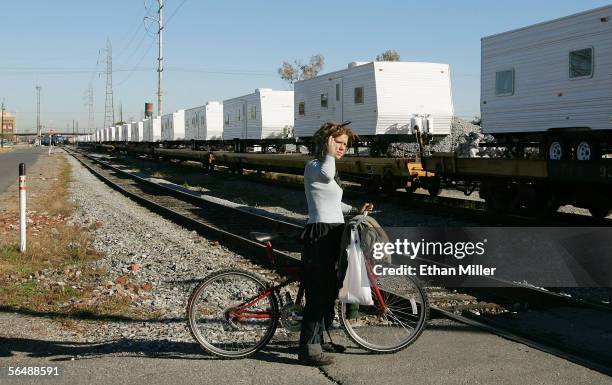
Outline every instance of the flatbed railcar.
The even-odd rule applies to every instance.
[[[461,158],[452,153],[436,153],[422,159],[423,170],[429,173],[429,183],[458,188],[468,195],[477,190],[486,203],[489,210],[503,212],[513,212],[526,210],[532,214],[543,214],[556,211],[560,206],[568,204],[588,209],[594,217],[606,217],[612,209],[612,159],[602,159],[598,161],[554,161],[542,159],[502,159],[480,158]]]
[[[206,151],[183,148],[166,148],[142,143],[89,144],[97,149],[123,151],[130,154],[145,155],[155,158],[175,159],[202,163],[204,167],[212,170],[217,166],[227,167],[232,172],[241,173],[246,170],[273,172],[302,175],[304,171],[305,164],[312,159],[311,155],[293,153],[289,154],[273,153],[252,153],[225,151]],[[372,191],[382,190],[391,191],[401,188],[412,191],[419,187],[430,189],[430,193],[437,194],[437,191],[431,190],[428,181],[434,181],[432,174],[424,171],[420,163],[413,158],[392,158],[361,156],[347,156],[337,162],[337,168],[342,180],[358,183]]]

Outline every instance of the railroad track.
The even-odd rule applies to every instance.
[[[381,200],[435,215],[465,220],[476,225],[491,226],[529,226],[533,227],[544,226],[554,227],[559,226],[580,226],[603,227],[612,226],[612,219],[606,218],[597,218],[585,215],[573,214],[560,212],[552,213],[546,216],[531,216],[524,213],[495,213],[487,211],[485,201],[441,196],[431,196],[427,194],[409,193],[401,191],[389,192],[378,191],[373,198],[373,193],[360,188],[350,186],[344,189],[344,196],[350,199],[369,200]],[[303,185],[284,182],[271,182],[258,177],[242,176],[261,183],[268,183],[303,190]]]
[[[110,164],[78,152],[67,150],[69,154],[73,156],[86,168],[109,186],[155,212],[173,221],[223,243],[227,246],[257,258],[265,256],[265,249],[262,244],[250,239],[249,235],[251,231],[278,233],[282,236],[275,241],[275,256],[290,264],[297,263],[299,252],[297,238],[302,228],[295,224],[248,212],[207,199],[204,195],[191,192],[173,185],[160,183],[132,174]]]
[[[246,212],[205,200],[196,194],[169,187],[129,173],[100,160],[92,158],[80,153],[67,150],[76,159],[105,183],[143,205],[179,224],[216,238],[231,248],[236,248],[260,262],[266,256],[262,245],[249,239],[247,234],[254,229],[258,231],[291,234],[283,240],[275,241],[275,256],[281,261],[291,264],[298,262],[295,236],[301,229],[297,225]],[[592,355],[576,349],[568,349],[561,341],[527,333],[493,318],[482,315],[466,313],[458,315],[432,306],[432,313],[441,317],[452,319],[553,354],[612,376],[612,362],[608,362],[608,357]],[[492,299],[528,303],[534,308],[556,308],[583,309],[600,312],[612,319],[612,312],[609,307],[577,300],[535,288],[518,286],[502,289],[491,295],[491,289],[483,289],[489,292],[486,296]],[[482,293],[473,293],[482,297]]]

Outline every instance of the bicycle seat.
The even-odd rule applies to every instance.
[[[254,232],[250,232],[250,237],[255,240],[262,243],[275,239],[280,235],[276,233],[268,233]]]

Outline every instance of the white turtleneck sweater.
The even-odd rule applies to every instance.
[[[344,223],[344,218],[343,214],[347,214],[354,208],[342,202],[342,197],[343,191],[334,179],[336,172],[335,161],[335,157],[331,155],[326,155],[326,159],[322,162],[317,159],[312,160],[306,164],[304,175],[305,192],[308,206],[308,223]]]

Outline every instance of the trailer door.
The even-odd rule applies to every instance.
[[[343,112],[343,89],[342,78],[337,78],[331,80],[331,88],[329,94],[328,100],[330,100],[331,108],[331,113],[332,117],[336,122],[340,123],[344,121]]]

